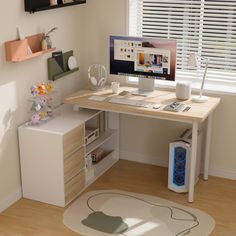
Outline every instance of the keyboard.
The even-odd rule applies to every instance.
[[[140,107],[149,107],[153,105],[152,103],[148,102],[135,100],[123,98],[113,98],[108,101],[111,103],[120,104],[133,106]]]

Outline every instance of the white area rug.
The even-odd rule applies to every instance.
[[[207,236],[212,232],[215,226],[215,222],[213,218],[207,214],[197,209],[187,207],[159,198],[152,196],[116,190],[107,190],[103,191],[95,191],[89,192],[79,197],[65,212],[63,222],[68,228],[83,235],[90,236],[107,236],[111,235],[128,236],[178,236],[182,235],[197,236]]]

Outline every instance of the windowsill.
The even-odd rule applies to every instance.
[[[227,84],[218,84],[211,82],[207,82],[206,80],[204,87],[204,94],[221,95],[236,95],[236,84],[231,84],[225,85]],[[155,88],[157,89],[159,88],[171,90],[175,90],[176,82],[179,80],[175,81],[165,81],[159,80],[155,82]],[[192,91],[197,93],[200,90],[201,84],[200,82],[192,82],[191,88],[192,86]],[[134,78],[127,78],[127,84],[132,85],[138,85],[138,79]]]

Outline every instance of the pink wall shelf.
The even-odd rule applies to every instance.
[[[57,49],[55,48],[51,48],[46,50],[42,50],[41,47],[41,43],[44,36],[44,32],[39,34],[34,35],[24,38],[26,39],[20,40],[16,40],[5,42],[6,60],[10,62],[19,62],[31,59],[53,51]],[[32,54],[28,54],[28,46],[29,46],[32,52]]]

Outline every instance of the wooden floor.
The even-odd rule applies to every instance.
[[[187,194],[177,194],[167,190],[167,169],[153,166],[124,161],[119,161],[115,166],[93,184],[85,191],[108,189],[117,189],[134,192],[148,194],[160,197],[185,205],[197,208],[204,211],[212,216],[216,222],[216,226],[214,232],[210,235],[217,236],[236,236],[236,181],[228,180],[212,177],[207,181],[200,181],[195,189],[195,202],[191,204],[187,203]],[[79,234],[73,232],[66,228],[62,223],[63,213],[65,209],[25,199],[22,199],[1,214],[0,215],[0,236],[78,236]]]

